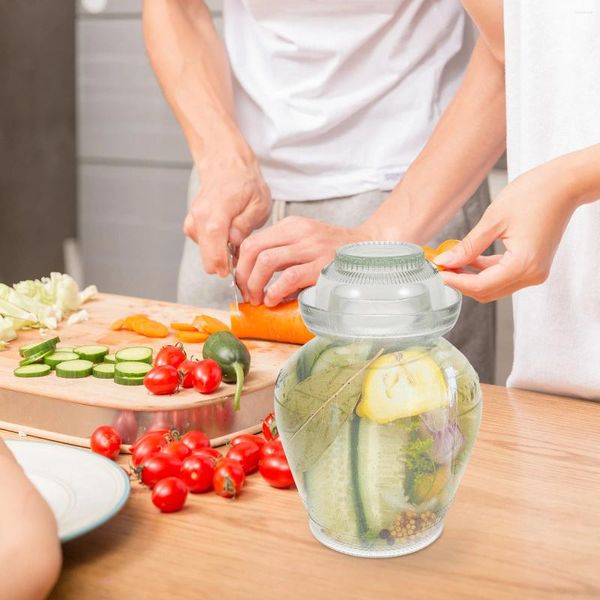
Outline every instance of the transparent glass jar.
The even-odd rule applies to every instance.
[[[292,356],[278,376],[275,393],[275,412],[281,439],[308,515],[311,531],[320,542],[336,550],[356,556],[379,557],[396,556],[413,552],[430,544],[441,534],[444,516],[456,492],[478,431],[482,406],[478,376],[463,355],[441,336],[453,327],[460,311],[461,295],[444,284],[436,268],[426,260],[420,246],[386,241],[347,245],[338,251],[334,262],[324,269],[316,285],[300,294],[301,311],[307,327],[318,336]]]

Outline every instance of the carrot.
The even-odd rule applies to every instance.
[[[168,330],[166,326],[161,323],[145,318],[147,319],[139,319],[135,322],[134,327],[135,332],[146,337],[157,338],[163,338],[168,336]]]
[[[199,331],[202,331],[210,334],[219,332],[220,331],[231,331],[230,327],[220,320],[208,315],[203,314],[196,316],[193,322],[194,327]]]
[[[305,326],[300,314],[297,299],[277,306],[273,308],[269,308],[263,305],[255,306],[245,303],[239,304],[239,312],[235,312],[235,306],[231,305],[231,314],[232,332],[239,338],[250,338],[298,344],[303,344],[311,340],[314,336]]]
[[[123,324],[121,328],[131,331],[135,331],[136,324],[139,322],[148,320],[149,319],[148,315],[144,314],[135,314],[129,316],[125,318]]]
[[[180,341],[186,343],[201,343],[207,340],[210,335],[205,332],[201,332],[197,331],[176,331],[176,338]]]
[[[125,319],[121,318],[123,319],[118,319],[114,322],[113,323],[110,328],[114,331],[118,331],[122,329],[125,321]]]
[[[196,327],[193,324],[177,322],[174,322],[170,324],[171,329],[178,331],[194,332],[198,331]]]

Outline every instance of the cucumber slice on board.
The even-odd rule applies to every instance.
[[[143,378],[146,374],[152,368],[150,364],[139,362],[133,362],[130,361],[126,362],[120,362],[116,363],[115,368],[115,375],[119,375],[121,377],[135,377],[133,378],[141,377]]]
[[[104,358],[104,363],[115,364],[116,362],[115,354],[113,353],[108,353]]]
[[[46,357],[53,353],[53,350],[49,350],[35,355],[33,355],[27,358],[23,358],[20,362],[20,366],[24,366],[29,365],[35,363],[39,363],[43,362]]]
[[[118,384],[123,385],[132,386],[136,386],[143,385],[144,381],[144,377],[126,377],[115,373],[114,381]]]
[[[93,367],[94,365],[92,361],[80,359],[59,363],[56,367],[56,375],[59,377],[72,379],[83,378],[87,377],[92,374]]]
[[[405,452],[410,436],[409,432],[402,429],[397,423],[379,424],[369,419],[361,418],[358,423],[356,450],[356,484],[364,512],[367,529],[372,533],[377,534],[383,529],[389,528],[396,517],[409,503],[405,489]]]
[[[42,364],[31,364],[29,365],[21,366],[14,370],[14,375],[18,377],[28,378],[35,377],[39,377],[46,376],[51,373],[51,369],[48,365]]]
[[[60,337],[55,337],[39,342],[31,343],[20,347],[19,350],[20,355],[24,358],[28,358],[35,355],[50,351],[54,351],[57,345],[60,341]]]
[[[330,536],[346,543],[351,543],[356,540],[362,529],[359,520],[359,514],[356,503],[353,478],[353,469],[351,459],[352,430],[354,418],[349,418],[339,431],[334,441],[305,474],[305,483],[311,519]]]
[[[81,359],[86,360],[92,361],[94,363],[100,363],[109,352],[109,347],[102,345],[87,345],[75,348],[74,351]]]
[[[72,361],[75,360],[79,360],[80,357],[76,354],[72,352],[66,352],[61,350],[48,354],[44,359],[44,363],[48,365],[52,368],[54,368],[62,362]]]
[[[92,376],[103,379],[114,379],[115,373],[115,365],[108,363],[101,363],[93,366]]]
[[[124,362],[142,362],[152,364],[153,354],[152,348],[140,346],[138,347],[131,347],[120,350],[115,354],[115,359],[117,363]]]
[[[55,351],[57,352],[74,353],[75,348],[73,347],[56,347]]]

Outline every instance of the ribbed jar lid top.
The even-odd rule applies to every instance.
[[[461,298],[459,293],[445,285],[436,267],[426,259],[422,249],[417,245],[399,242],[364,242],[344,246],[337,251],[335,260],[323,269],[316,285],[304,291],[300,297],[302,314],[308,328],[317,334],[350,337],[416,337],[441,335],[453,327],[460,309]]]

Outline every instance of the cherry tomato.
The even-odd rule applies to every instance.
[[[131,448],[132,460],[133,465],[136,466],[140,465],[143,461],[151,455],[158,452],[168,444],[165,434],[158,432],[149,432],[140,438]]]
[[[188,491],[186,484],[179,477],[167,477],[157,482],[153,489],[151,498],[153,503],[163,513],[176,512],[182,509],[187,499]]]
[[[154,366],[156,367],[168,365],[177,368],[185,361],[187,357],[182,345],[180,343],[175,345],[167,345],[162,347],[157,354],[154,361]]]
[[[278,438],[265,444],[261,449],[261,460],[269,456],[281,454],[285,456],[284,450],[280,439]]]
[[[221,368],[216,361],[209,359],[205,359],[198,362],[191,368],[191,374],[194,388],[199,392],[203,394],[209,394],[215,391],[220,386],[222,379],[222,373]]]
[[[227,453],[227,458],[240,463],[246,475],[253,473],[258,469],[258,464],[260,457],[260,448],[254,443],[250,441],[239,441],[236,445],[232,445]]]
[[[178,369],[182,377],[182,387],[188,389],[193,387],[193,379],[191,371],[194,366],[200,361],[192,359],[186,359],[179,365]]]
[[[266,444],[265,440],[261,437],[257,435],[249,434],[241,434],[236,436],[231,440],[230,445],[234,446],[238,444],[243,441],[248,441],[253,443],[257,445],[260,449]]]
[[[179,477],[183,461],[175,456],[161,453],[155,453],[148,457],[141,463],[140,472],[140,478],[141,482],[151,488],[159,481],[167,477]]]
[[[191,455],[208,456],[214,458],[218,460],[222,458],[222,454],[216,449],[211,447],[205,447],[194,451]]]
[[[175,367],[168,365],[153,367],[144,377],[144,384],[151,393],[157,395],[163,395],[172,394],[176,392],[179,386],[180,378],[179,373]]]
[[[193,452],[202,448],[210,448],[210,440],[208,436],[204,433],[200,431],[196,430],[191,430],[183,435],[180,440]]]
[[[207,455],[195,454],[185,458],[182,464],[180,477],[187,486],[190,492],[195,493],[201,493],[209,491],[213,488],[213,479],[216,467],[217,459]]]
[[[190,448],[181,440],[174,440],[167,443],[168,444],[161,449],[161,453],[175,456],[181,460],[185,459],[191,452]]]
[[[113,459],[117,457],[120,451],[122,440],[118,432],[114,427],[108,426],[99,426],[92,434],[90,441],[91,450],[96,453],[108,458]]]
[[[234,498],[240,493],[245,481],[245,474],[241,465],[235,461],[227,459],[223,459],[217,464],[213,479],[213,485],[216,493],[221,496],[227,498]]]
[[[262,423],[262,432],[264,437],[266,441],[271,441],[277,438],[279,434],[275,420],[274,412],[272,412],[266,416]]]
[[[267,482],[270,485],[277,488],[288,488],[295,484],[288,462],[283,453],[267,456],[260,461],[259,468],[260,474]]]

